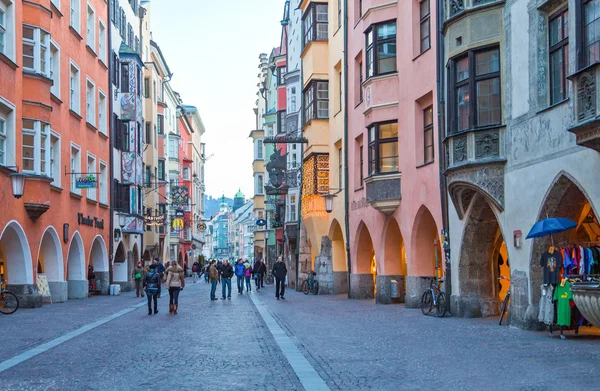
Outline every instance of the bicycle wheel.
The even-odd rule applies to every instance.
[[[5,314],[11,314],[17,311],[19,305],[19,301],[17,297],[12,293],[4,290],[0,296],[0,313]]]
[[[306,279],[303,283],[302,288],[302,292],[306,295],[308,295],[310,291],[310,288],[309,283]]]
[[[319,285],[318,281],[314,281],[312,287],[311,292],[313,295],[317,295],[319,290]]]
[[[265,282],[268,286],[269,285],[273,284],[274,281],[272,276],[266,276],[265,278]]]
[[[436,303],[436,313],[438,317],[444,317],[447,311],[447,305],[446,296],[444,292],[440,292],[437,296]]]
[[[422,294],[421,305],[422,312],[424,315],[428,315],[432,310],[433,306],[433,298],[430,290],[428,290]]]
[[[509,299],[510,297],[510,293],[507,293],[501,307],[501,314],[499,322],[499,325],[502,325],[502,323],[505,313],[507,312]]]

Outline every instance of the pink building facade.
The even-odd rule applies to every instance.
[[[443,274],[443,260],[440,243],[442,217],[440,195],[440,173],[437,124],[435,2],[430,0],[411,0],[392,2],[385,0],[349,0],[348,5],[348,92],[348,157],[349,219],[351,267],[350,274],[350,298],[376,298],[376,303],[390,303],[394,301],[391,293],[392,279],[398,282],[398,301],[404,301],[408,307],[419,307],[422,293],[429,284],[427,277]]]

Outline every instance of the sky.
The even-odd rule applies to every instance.
[[[202,139],[206,144],[207,157],[213,155],[206,163],[205,170],[206,194],[217,198],[224,194],[231,198],[240,188],[247,198],[253,196],[253,177],[252,170],[253,148],[249,134],[255,127],[255,116],[253,110],[255,106],[258,78],[258,57],[260,53],[270,54],[273,47],[279,46],[281,35],[281,22],[285,0],[151,0],[151,20],[152,38],[160,46],[173,75],[171,84],[175,91],[179,92],[185,104],[196,106],[200,113],[206,129]]]

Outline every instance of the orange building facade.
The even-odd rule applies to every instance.
[[[109,26],[107,1],[101,0],[82,0],[71,2],[56,0],[32,0],[25,2],[13,0],[0,0],[0,31],[4,30],[0,46],[0,188],[0,274],[8,288],[19,296],[22,307],[39,307],[46,301],[58,302],[88,296],[88,266],[95,268],[95,278],[90,281],[94,290],[107,293],[109,288],[109,267],[108,246],[110,238],[110,212],[109,201],[110,179],[108,40]],[[16,172],[26,176],[22,197],[16,198],[12,185]]]

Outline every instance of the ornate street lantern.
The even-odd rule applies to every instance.
[[[11,178],[12,184],[13,195],[16,199],[20,199],[21,198],[23,194],[26,175],[22,173],[13,173],[8,176]]]

